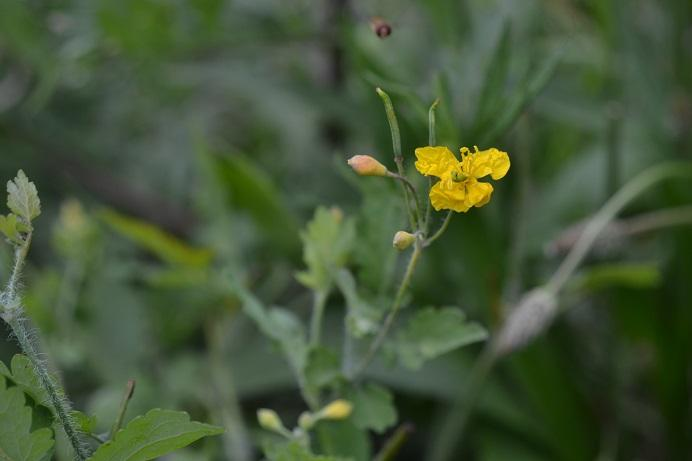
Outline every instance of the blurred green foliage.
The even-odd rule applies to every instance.
[[[456,217],[444,237],[426,253],[414,281],[411,304],[399,326],[428,306],[456,305],[491,331],[523,291],[545,281],[574,240],[572,230],[629,178],[647,166],[666,159],[689,159],[692,148],[692,5],[688,0],[430,1],[130,0],[0,0],[0,178],[11,178],[22,167],[39,187],[43,207],[24,283],[27,307],[76,407],[97,418],[97,433],[110,429],[127,379],[138,380],[128,419],[153,407],[177,408],[228,429],[175,455],[171,460],[256,459],[264,434],[254,422],[257,407],[275,408],[291,424],[305,408],[280,348],[312,364],[311,380],[331,383],[336,372],[328,353],[307,358],[293,327],[307,319],[313,302],[303,287],[300,233],[318,206],[338,206],[352,227],[349,264],[330,273],[323,337],[329,347],[340,347],[343,312],[360,312],[358,319],[378,319],[400,264],[391,245],[392,234],[406,224],[396,187],[372,178],[353,178],[344,163],[350,154],[372,154],[392,168],[389,130],[375,86],[388,90],[397,109],[408,168],[414,148],[427,144],[427,106],[439,96],[438,142],[454,149],[462,145],[497,146],[509,152],[514,166],[488,206]],[[692,286],[692,234],[687,224],[629,233],[625,219],[602,238],[560,303],[567,312],[537,343],[503,361],[481,394],[462,449],[452,459],[503,460],[686,459],[692,451]],[[326,453],[364,459],[382,448],[395,417],[416,427],[396,460],[426,459],[446,409],[463,389],[478,348],[473,346],[431,360],[416,372],[383,359],[370,368],[358,399],[376,399],[376,411],[343,422],[320,422],[318,440]],[[626,211],[628,217],[692,203],[692,187],[679,181],[653,189]],[[323,280],[320,246],[308,257],[311,285]],[[368,23],[379,15],[393,26],[389,38],[377,38]],[[9,364],[17,346],[10,340],[0,342],[0,359]],[[256,309],[249,311],[236,286],[245,284]],[[265,321],[280,347],[257,333]],[[1,246],[2,269],[10,266],[9,245]],[[65,441],[58,438],[56,459],[66,460]],[[399,359],[417,366],[421,349]],[[368,438],[356,426],[387,430]],[[353,276],[365,282],[348,296]],[[392,337],[421,334],[403,329]]]

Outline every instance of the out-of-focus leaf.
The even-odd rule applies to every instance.
[[[211,156],[215,171],[228,194],[230,202],[235,206],[247,212],[266,236],[276,245],[285,252],[293,254],[298,249],[298,228],[294,218],[287,210],[287,206],[278,189],[269,177],[244,156],[237,154],[224,156],[218,155]]]
[[[349,333],[358,338],[362,337],[368,334],[372,334],[377,331],[382,312],[371,305],[367,302],[358,294],[354,277],[347,269],[341,269],[336,274],[336,283],[346,300],[347,310],[347,316],[346,320]]]
[[[188,445],[201,438],[220,434],[224,432],[223,428],[197,422],[191,422],[188,413],[157,409],[153,409],[145,415],[135,418],[115,435],[114,439],[100,446],[90,459],[92,461],[144,461],[156,458]]]
[[[45,458],[54,445],[53,434],[51,428],[42,428],[30,433],[32,416],[31,408],[25,405],[25,396],[20,387],[16,386],[8,388],[5,378],[0,375],[0,458],[4,461],[39,461]]]
[[[316,428],[316,433],[319,444],[319,451],[331,456],[342,457],[356,461],[370,461],[372,458],[371,453],[372,449],[369,435],[367,431],[357,428],[350,419],[340,421],[320,421]]]
[[[478,127],[486,123],[493,113],[497,113],[504,95],[504,88],[507,78],[511,54],[511,49],[510,30],[509,23],[506,23],[499,38],[495,48],[494,53],[485,73],[484,83],[481,92],[476,112],[474,132],[478,132]]]
[[[305,374],[306,386],[315,391],[318,391],[323,388],[334,382],[341,374],[339,357],[335,352],[330,349],[323,347],[313,347],[308,353],[305,369]]]
[[[102,210],[98,216],[115,231],[120,234],[155,254],[163,260],[171,264],[196,267],[203,267],[209,265],[213,256],[209,250],[193,247],[155,226],[147,222],[120,214],[112,210]]]
[[[344,219],[342,211],[336,208],[328,209],[320,206],[315,212],[313,220],[308,223],[305,230],[300,234],[304,244],[303,257],[308,269],[297,274],[298,280],[306,286],[315,290],[325,292],[331,289],[335,271],[344,266],[352,249],[355,236],[355,229],[354,222],[350,219]]]
[[[97,420],[96,416],[90,416],[80,411],[75,410],[71,413],[80,431],[86,434],[92,433],[96,430]]]
[[[392,394],[385,388],[376,384],[369,383],[359,387],[349,389],[346,393],[345,398],[353,404],[353,411],[351,419],[357,428],[364,429],[369,429],[379,433],[384,431],[395,424],[397,420],[397,412],[394,406]]]
[[[591,267],[587,270],[581,273],[579,277],[573,282],[573,286],[589,291],[596,291],[607,288],[616,286],[633,288],[638,289],[649,289],[654,288],[660,285],[662,277],[659,267],[655,264],[631,264],[623,263],[621,264],[607,264]]]
[[[288,359],[295,372],[303,373],[307,352],[307,344],[303,326],[292,312],[279,308],[268,309],[253,295],[243,287],[235,286],[235,292],[241,301],[244,312],[252,319],[263,334],[277,342],[282,351]]]
[[[533,74],[529,76],[523,88],[514,90],[512,97],[507,101],[506,105],[499,110],[493,124],[489,126],[487,130],[480,134],[479,145],[488,145],[504,134],[513,124],[521,114],[525,107],[533,101],[549,82],[555,71],[562,55],[561,51],[553,51],[553,52],[543,59]]]
[[[393,345],[401,363],[410,369],[418,369],[426,361],[466,345],[485,340],[488,336],[487,332],[480,324],[473,322],[468,322],[464,313],[460,309],[453,307],[448,307],[437,309],[431,307],[416,312],[408,321],[403,330],[399,332]]]
[[[292,441],[285,443],[281,443],[265,444],[264,451],[268,461],[349,461],[351,458],[340,458],[329,456],[315,455],[310,452],[310,450],[302,445],[297,441]]]
[[[31,221],[40,215],[41,211],[41,205],[37,190],[33,182],[30,181],[22,170],[20,170],[14,180],[8,181],[7,186],[7,190],[8,196],[7,201],[7,205],[10,210],[25,221],[25,224],[30,225]]]

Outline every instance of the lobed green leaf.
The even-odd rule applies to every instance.
[[[14,180],[8,181],[7,186],[8,197],[7,201],[7,205],[11,211],[24,220],[28,224],[34,219],[40,215],[41,211],[40,201],[37,190],[33,182],[30,181],[22,170],[19,170],[17,176]]]
[[[412,369],[420,368],[424,362],[463,346],[485,340],[487,336],[487,332],[480,324],[467,321],[464,313],[460,309],[453,307],[440,308],[442,309],[428,308],[416,312],[409,320],[403,330],[399,332],[394,344],[395,351],[403,365]]]
[[[46,458],[54,446],[53,431],[49,428],[42,428],[30,433],[32,418],[32,412],[30,407],[25,404],[25,395],[19,386],[7,387],[5,376],[0,376],[0,459],[4,461],[40,461]]]
[[[149,410],[146,415],[135,418],[115,435],[114,439],[100,446],[89,461],[144,461],[156,458],[188,445],[204,437],[221,434],[224,430],[220,427],[190,421],[188,413],[158,409]]]

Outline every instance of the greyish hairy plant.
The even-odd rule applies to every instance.
[[[7,203],[10,213],[0,217],[0,230],[14,250],[14,262],[6,287],[0,294],[0,317],[8,325],[22,352],[14,357],[9,368],[0,362],[0,421],[0,458],[9,461],[40,461],[50,457],[54,446],[52,426],[64,432],[73,450],[75,461],[143,461],[155,458],[188,445],[201,438],[223,432],[222,428],[191,421],[187,413],[158,409],[154,409],[132,420],[123,428],[125,414],[134,390],[134,382],[129,383],[112,430],[106,434],[95,434],[95,420],[72,409],[68,398],[57,378],[50,372],[45,354],[40,348],[38,331],[32,327],[23,307],[21,295],[21,276],[33,237],[34,221],[41,213],[41,204],[36,187],[20,169],[15,179],[7,183]],[[31,433],[33,412],[27,401],[48,408],[56,424],[47,423]]]

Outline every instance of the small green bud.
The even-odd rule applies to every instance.
[[[285,430],[285,428],[278,415],[274,410],[268,409],[259,409],[257,412],[257,418],[260,426],[268,430],[276,432],[281,432]]]
[[[317,420],[314,415],[309,412],[303,412],[299,417],[298,424],[301,429],[305,431],[309,431],[314,425]]]
[[[415,235],[405,231],[399,231],[394,235],[393,242],[393,247],[401,251],[402,251],[408,248],[414,243],[416,239]]]

